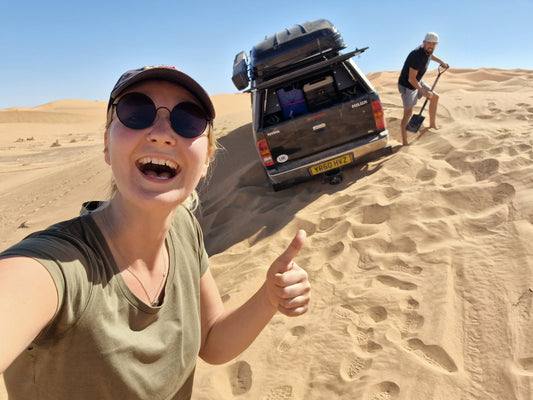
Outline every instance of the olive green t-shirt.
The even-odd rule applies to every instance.
[[[10,400],[66,400],[169,399],[176,400],[189,399],[192,391],[193,379],[201,339],[199,282],[208,267],[208,259],[204,246],[200,228],[196,220],[185,207],[179,207],[167,239],[170,257],[169,273],[162,305],[155,307],[147,306],[131,292],[122,277],[101,232],[90,215],[83,215],[31,235],[20,243],[5,251],[2,255],[21,255],[35,258],[49,271],[57,287],[59,298],[59,307],[51,322],[5,372],[4,377]]]

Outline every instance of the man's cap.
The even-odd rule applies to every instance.
[[[430,32],[426,34],[424,41],[429,42],[434,42],[438,43],[439,41],[439,37],[437,33],[433,32]]]
[[[170,82],[175,83],[191,92],[201,103],[208,115],[207,116],[209,120],[214,120],[215,116],[215,109],[206,91],[192,78],[183,72],[172,66],[166,65],[157,65],[139,68],[127,71],[120,77],[111,92],[108,107],[109,109],[118,96],[125,90],[132,85],[147,80],[164,80]]]

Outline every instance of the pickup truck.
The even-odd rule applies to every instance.
[[[299,24],[266,37],[252,47],[249,58],[244,51],[237,54],[234,61],[232,80],[238,90],[244,90],[251,93],[253,134],[258,154],[266,173],[267,179],[275,191],[317,176],[324,176],[332,183],[338,183],[342,177],[341,172],[343,168],[367,160],[369,155],[378,156],[390,152],[389,135],[380,99],[374,87],[353,61],[353,57],[366,51],[368,47],[341,54],[340,50],[346,48],[342,36],[328,20],[320,19]]]

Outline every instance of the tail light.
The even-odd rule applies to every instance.
[[[382,106],[380,100],[376,100],[372,102],[372,105],[373,111],[376,127],[377,130],[385,128],[386,123],[385,122],[384,114]]]
[[[269,148],[266,139],[263,139],[257,142],[257,144],[259,153],[262,161],[265,166],[269,166],[274,165],[274,162]]]

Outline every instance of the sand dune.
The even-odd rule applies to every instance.
[[[533,70],[476,69],[451,69],[442,76],[436,89],[441,95],[438,132],[422,128],[419,134],[411,134],[409,147],[401,147],[399,123],[403,112],[396,87],[397,71],[368,74],[381,96],[395,153],[386,157],[345,170],[340,185],[330,185],[319,179],[275,193],[268,186],[251,137],[250,97],[242,94],[212,96],[219,114],[214,126],[221,145],[209,179],[199,187],[202,205],[197,215],[203,227],[213,272],[227,308],[238,305],[258,288],[271,261],[282,251],[298,228],[307,230],[309,240],[296,261],[308,271],[314,290],[310,312],[296,319],[276,315],[254,344],[233,362],[215,367],[199,361],[193,399],[254,399],[270,400],[309,399],[417,400],[438,399],[533,399],[533,340],[531,335],[533,296],[533,144],[531,121],[533,117]],[[60,101],[32,109],[0,110],[0,246],[1,250],[31,232],[76,214],[82,201],[105,198],[109,176],[101,151],[105,106],[103,102]],[[437,73],[431,70],[425,80],[431,84]],[[0,399],[7,398],[0,388]]]

